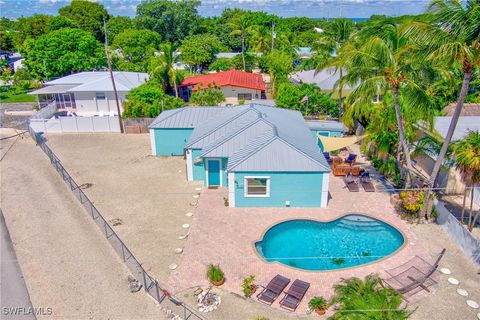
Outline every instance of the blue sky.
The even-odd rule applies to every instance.
[[[224,8],[235,7],[253,10],[260,10],[286,17],[297,16],[305,16],[314,18],[329,17],[368,17],[375,14],[397,15],[422,13],[430,0],[203,0],[199,11],[201,15],[206,16],[219,15]],[[59,8],[67,4],[69,0],[0,0],[0,16],[13,18],[32,15],[37,13],[56,14]],[[136,6],[141,0],[96,0],[104,5],[112,15],[119,15],[134,16]]]

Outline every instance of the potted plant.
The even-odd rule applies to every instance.
[[[207,269],[207,277],[212,284],[216,286],[221,286],[225,281],[224,273],[219,266],[220,265],[216,265],[210,264]]]
[[[326,300],[321,296],[314,296],[309,302],[309,307],[314,310],[317,314],[321,315],[325,314],[328,307],[328,304]]]
[[[258,287],[254,284],[255,278],[255,276],[251,275],[243,279],[242,288],[245,297],[251,297],[255,292],[257,288]]]

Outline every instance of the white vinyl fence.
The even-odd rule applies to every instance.
[[[30,126],[35,132],[54,133],[71,132],[75,133],[86,132],[120,132],[118,116],[88,117],[60,117],[57,119],[53,118],[49,119],[30,119]]]

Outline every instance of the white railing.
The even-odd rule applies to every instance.
[[[52,101],[44,107],[39,110],[33,115],[32,115],[31,119],[48,119],[52,117],[58,110],[57,106],[55,101]]]
[[[98,117],[93,116],[89,117],[63,117],[47,119],[43,118],[30,119],[30,126],[35,132],[54,133],[60,133],[101,132],[120,132],[118,116],[112,116]]]

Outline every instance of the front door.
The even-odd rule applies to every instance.
[[[219,186],[220,184],[220,160],[208,160],[208,186]]]

